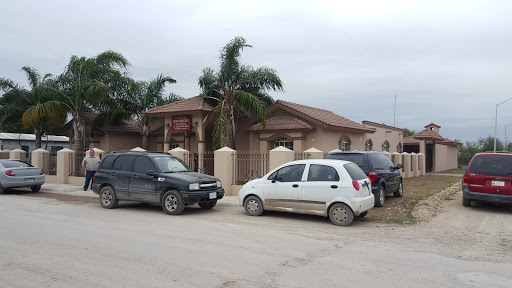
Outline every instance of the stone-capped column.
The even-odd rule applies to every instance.
[[[76,153],[72,150],[67,148],[66,148],[59,150],[57,153],[57,171],[56,180],[58,184],[68,184],[68,178],[71,170],[74,170],[76,163],[71,163],[71,159],[74,159],[74,154]]]
[[[9,152],[9,159],[14,159],[23,160],[25,161],[26,156],[25,158],[26,152],[24,150],[18,149],[16,149]]]
[[[46,172],[49,168],[49,151],[40,148],[31,152],[31,161],[32,166],[37,167],[42,169]]]
[[[418,153],[418,164],[420,172],[420,176],[421,174],[422,176],[426,174],[425,161],[425,155],[422,153]]]
[[[404,165],[402,177],[405,178],[410,178],[411,176],[411,156],[409,153],[405,152],[403,154],[402,152],[402,157],[403,165]]]
[[[279,166],[286,163],[294,160],[294,152],[291,150],[281,146],[270,150],[269,155],[269,171],[270,171]]]
[[[186,155],[190,154],[188,153],[190,152],[182,148],[178,147],[168,151],[168,153],[172,154],[172,155],[177,157],[179,158],[186,163]],[[192,166],[191,168],[193,168]]]
[[[324,157],[323,152],[315,148],[311,148],[309,149],[304,151],[304,153],[306,153],[310,154],[309,159],[323,159]]]
[[[418,156],[416,153],[412,152],[411,155],[411,165],[412,173],[411,177],[416,177],[420,176],[420,171],[418,168]]]
[[[236,158],[237,151],[234,150],[228,147],[224,147],[215,151],[214,152],[214,176],[220,180],[225,191],[226,195],[233,195],[230,186],[237,183],[233,183],[234,179],[234,161]]]

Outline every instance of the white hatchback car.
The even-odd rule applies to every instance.
[[[374,196],[371,192],[370,181],[363,171],[355,164],[349,161],[316,159],[314,160],[302,160],[289,162],[280,166],[261,178],[247,182],[241,189],[238,195],[240,205],[244,207],[247,214],[251,216],[260,215],[266,210],[290,212],[324,216],[329,217],[333,224],[343,226],[350,225],[355,215],[363,218],[374,205]]]

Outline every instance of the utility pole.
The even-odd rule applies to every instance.
[[[395,122],[396,118],[396,95],[395,93],[394,104],[394,119],[393,126],[396,127],[396,120]]]
[[[510,100],[512,100],[512,98],[510,98],[498,104],[496,104],[496,110],[495,125],[495,129],[494,146],[494,153],[496,153],[496,145],[497,129],[497,120],[498,106]]]

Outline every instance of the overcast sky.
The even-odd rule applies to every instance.
[[[231,39],[242,35],[253,48],[243,50],[242,62],[256,67],[267,66],[276,69],[285,85],[285,93],[270,93],[275,98],[324,109],[358,122],[365,120],[394,125],[394,98],[396,94],[396,126],[419,131],[432,122],[441,126],[440,135],[451,139],[474,140],[481,136],[494,135],[496,104],[512,97],[512,1],[390,1],[320,1],[221,1],[40,1],[8,0],[2,2],[0,13],[0,77],[6,77],[26,86],[25,74],[20,71],[22,66],[32,66],[42,73],[61,74],[71,55],[92,57],[106,50],[120,52],[131,62],[130,73],[135,79],[147,80],[162,72],[178,80],[167,89],[187,98],[200,94],[197,80],[205,66],[218,69],[219,50]],[[498,137],[504,140],[505,125],[512,123],[512,100],[498,107]],[[512,140],[512,124],[506,133]]]

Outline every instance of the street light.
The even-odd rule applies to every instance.
[[[498,104],[496,104],[496,112],[495,125],[495,129],[494,146],[494,153],[496,153],[496,145],[497,129],[497,120],[498,106],[505,103],[506,102],[510,100],[512,100],[512,98],[510,98]]]

